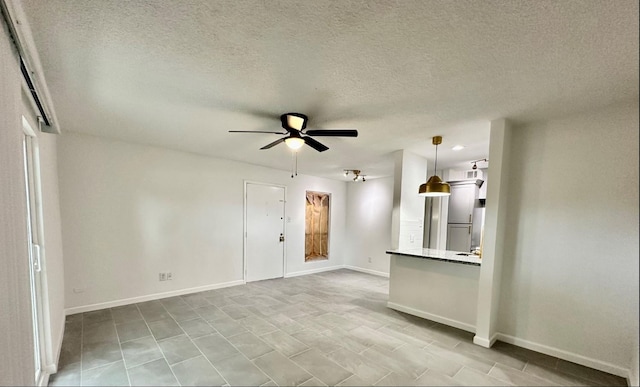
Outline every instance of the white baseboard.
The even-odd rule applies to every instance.
[[[50,376],[50,374],[45,371],[44,371],[40,373],[38,380],[34,381],[36,382],[35,385],[39,387],[46,387],[48,384]]]
[[[473,333],[476,331],[475,326],[462,322],[437,315],[418,310],[410,307],[398,304],[392,302],[388,302],[387,305],[389,308],[423,318],[437,322]]]
[[[521,347],[545,354],[592,368],[626,378],[629,378],[630,374],[630,370],[625,368],[620,367],[610,363],[586,357],[581,355],[545,345],[501,333],[496,334],[498,340]]]
[[[326,267],[321,268],[301,271],[286,273],[283,278],[288,278],[306,275],[323,272],[330,271],[338,270],[344,268],[344,265],[338,265],[334,266]]]
[[[633,360],[630,368],[627,376],[626,377],[628,386],[639,386],[640,384],[639,372],[638,363],[633,364]]]
[[[53,349],[54,359],[51,359],[51,363],[44,365],[44,371],[51,375],[57,373],[62,344],[64,336],[66,318],[65,320],[66,310],[65,315],[61,316],[62,322],[60,325],[60,331],[58,336],[58,340]]]
[[[637,373],[637,369],[635,373],[632,369],[630,369],[626,377],[627,385],[630,386],[638,386],[640,385],[640,381]]]
[[[473,343],[480,346],[487,348],[490,348],[496,342],[498,335],[498,333],[496,333],[489,339],[481,337],[476,334],[473,339]]]
[[[155,300],[170,297],[177,296],[211,290],[246,284],[244,280],[237,280],[228,282],[183,289],[130,298],[117,300],[65,309],[65,314],[68,315],[114,307]]]
[[[342,266],[347,269],[361,272],[378,276],[389,278],[389,273],[382,272],[364,268],[359,267],[355,266],[346,265]]]

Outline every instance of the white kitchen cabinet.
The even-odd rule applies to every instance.
[[[483,169],[483,181],[485,181],[481,185],[479,189],[479,194],[478,198],[481,199],[486,199],[487,193],[487,187],[488,171],[487,169]]]
[[[451,184],[451,195],[449,196],[448,223],[472,223],[472,217],[475,201],[478,195],[478,188],[474,180],[470,183],[464,184]]]
[[[472,228],[472,224],[452,224],[448,224],[447,245],[447,250],[453,251],[470,252],[471,250],[472,234],[471,232]]]

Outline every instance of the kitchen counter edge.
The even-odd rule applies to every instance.
[[[387,250],[386,253],[390,254],[423,259],[428,259],[460,264],[479,266],[481,265],[481,260],[478,256],[472,255],[468,256],[458,255],[460,252],[444,250],[424,249],[405,249]]]

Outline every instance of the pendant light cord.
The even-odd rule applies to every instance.
[[[435,161],[434,166],[434,175],[437,175],[437,157],[438,149],[438,145],[436,145]]]

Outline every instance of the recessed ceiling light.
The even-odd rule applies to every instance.
[[[451,149],[454,151],[459,151],[465,148],[464,147],[463,145],[456,145]]]

